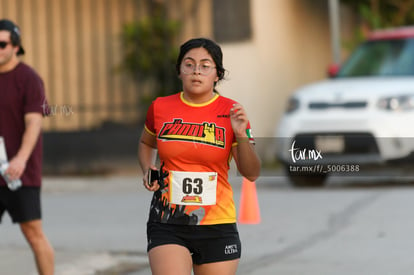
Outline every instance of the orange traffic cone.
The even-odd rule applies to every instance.
[[[248,181],[245,177],[243,179],[240,202],[238,222],[244,224],[258,224],[261,220],[257,194],[256,190],[256,186],[255,182]]]

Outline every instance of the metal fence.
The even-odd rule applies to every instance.
[[[106,121],[132,123],[138,120],[137,103],[139,91],[132,78],[120,71],[122,49],[120,33],[124,23],[140,17],[139,1],[131,0],[73,0],[69,1],[57,0],[18,0],[14,1],[0,0],[0,17],[12,19],[21,27],[23,44],[26,50],[23,61],[34,67],[42,77],[45,83],[47,97],[52,111],[51,116],[45,120],[45,130],[63,131],[96,128]]]
[[[45,82],[46,94],[51,110],[51,116],[44,120],[45,131],[80,131],[98,129],[107,124],[120,124],[133,125],[140,121],[144,112],[139,110],[140,94],[150,87],[138,82],[126,72],[121,70],[123,51],[121,34],[124,24],[143,18],[148,15],[148,6],[156,2],[163,2],[166,6],[169,16],[181,22],[180,42],[196,35],[210,37],[215,36],[224,43],[226,39],[235,40],[242,40],[250,38],[249,0],[240,1],[184,0],[39,0],[0,0],[0,18],[7,18],[16,22],[21,28],[23,42],[26,52],[22,59],[39,73]],[[213,16],[232,12],[235,5],[242,6],[244,13],[236,13],[239,17]],[[231,36],[228,31],[236,29],[236,25],[242,32]]]

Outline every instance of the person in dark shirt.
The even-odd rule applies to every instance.
[[[47,114],[47,104],[42,80],[32,68],[19,60],[18,55],[25,54],[21,42],[20,29],[11,21],[3,18],[0,22],[0,136],[4,139],[9,165],[4,175],[11,180],[21,179],[22,187],[16,190],[10,190],[7,186],[4,177],[0,178],[0,220],[6,210],[11,216],[13,223],[19,223],[20,227],[34,254],[37,268],[40,275],[54,274],[54,251],[43,231],[41,220],[41,202],[40,195],[42,164],[42,142],[41,129],[43,116]]]

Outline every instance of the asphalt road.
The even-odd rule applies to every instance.
[[[256,184],[260,207],[261,223],[254,225],[239,224],[239,228],[243,246],[242,257],[238,272],[242,275],[252,274],[269,275],[279,274],[290,275],[371,275],[397,275],[413,274],[414,269],[412,232],[414,232],[414,222],[412,211],[414,207],[414,186],[409,182],[397,178],[372,180],[348,180],[343,178],[331,179],[326,187],[315,189],[293,189],[284,177],[272,175],[260,177]],[[56,275],[109,274],[150,274],[146,253],[145,224],[151,195],[141,187],[139,178],[130,176],[75,178],[45,178],[43,194],[44,229],[56,251]],[[0,227],[0,274],[15,275],[36,274],[32,256],[18,229],[6,214]],[[235,199],[238,207],[241,193],[242,178],[235,176],[231,178],[235,190]]]

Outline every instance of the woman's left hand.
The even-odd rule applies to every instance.
[[[242,105],[237,103],[233,105],[233,106],[230,110],[230,114],[231,124],[236,137],[246,137],[246,131],[248,123],[248,120],[247,115]]]

